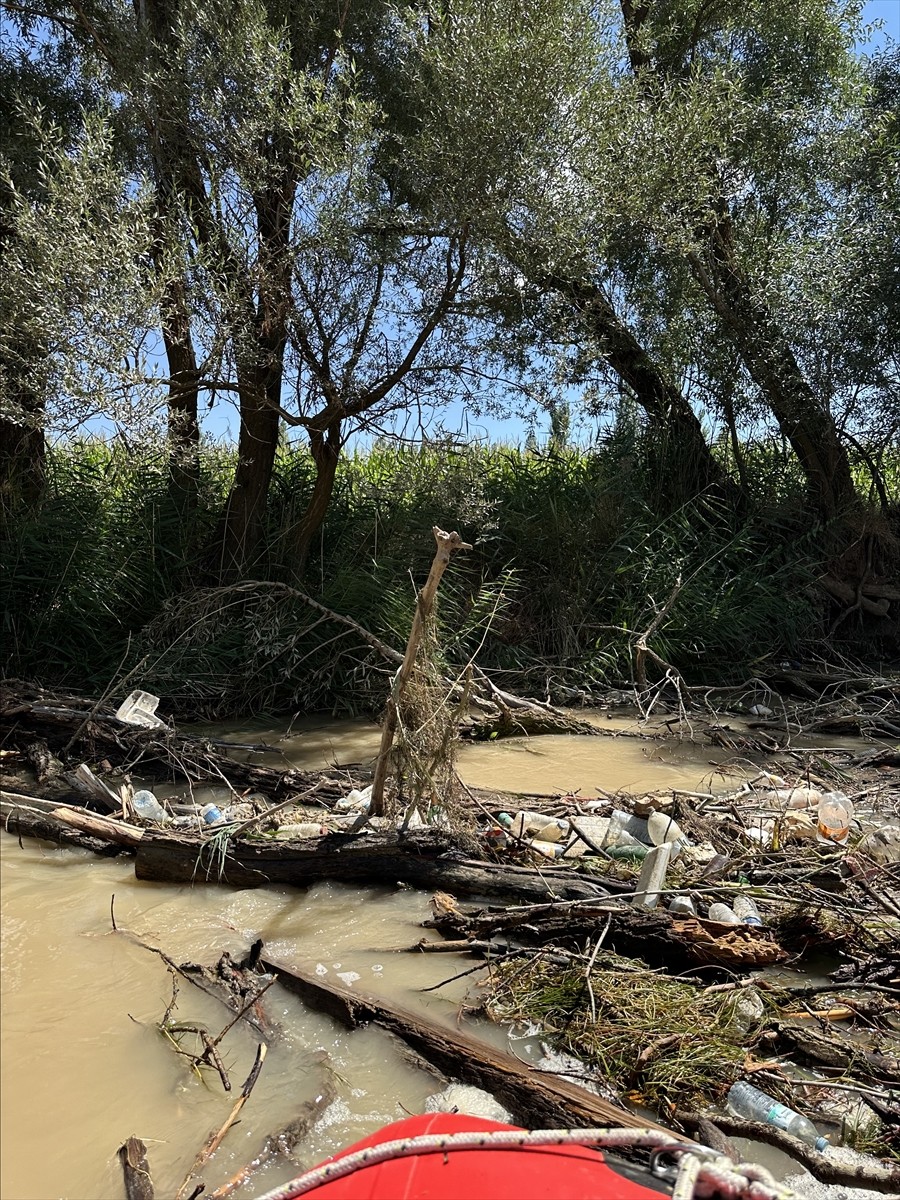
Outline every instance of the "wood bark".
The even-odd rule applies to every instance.
[[[330,422],[325,430],[308,427],[309,446],[316,473],[312,492],[303,514],[291,532],[291,568],[293,576],[298,582],[302,580],[313,539],[323,524],[332,497],[341,448],[341,419],[337,418]]]
[[[132,1136],[119,1148],[118,1153],[123,1168],[125,1192],[127,1200],[154,1200],[154,1190],[144,1143],[138,1138]]]
[[[686,971],[701,965],[715,965],[733,971],[746,971],[785,960],[788,956],[769,931],[747,926],[723,927],[714,922],[673,915],[665,911],[638,910],[620,902],[588,899],[464,913],[459,908],[442,906],[430,922],[443,936],[455,939],[466,937],[482,942],[502,934],[526,945],[571,945],[580,949],[587,939],[594,940],[603,933],[605,946],[621,955],[637,957],[653,965],[664,964],[670,971]]]
[[[0,791],[0,813],[5,819],[22,810],[45,814],[54,820],[95,838],[132,850],[142,841],[143,831],[129,824],[79,808],[57,804],[6,791]]]
[[[649,1120],[621,1108],[572,1083],[546,1074],[542,1076],[468,1032],[442,1025],[378,997],[330,983],[308,971],[275,959],[263,958],[263,968],[276,974],[280,982],[310,1006],[325,1012],[350,1028],[373,1021],[401,1037],[419,1054],[446,1076],[489,1091],[510,1111],[517,1122],[528,1128],[620,1126],[654,1128],[678,1140],[678,1136]]]
[[[799,1162],[817,1179],[825,1183],[880,1191],[893,1198],[900,1194],[900,1165],[879,1160],[850,1151],[848,1156],[843,1162],[812,1148],[798,1138],[770,1124],[745,1120],[728,1113],[717,1113],[710,1118],[722,1133],[764,1143],[775,1147]],[[699,1128],[704,1115],[677,1111],[675,1116],[679,1124],[690,1129]]]
[[[427,890],[442,889],[464,895],[518,896],[530,899],[599,897],[606,894],[601,885],[566,868],[509,867],[465,858],[447,836],[432,830],[379,834],[331,833],[323,837],[273,842],[229,842],[221,858],[198,836],[145,829],[136,857],[135,872],[139,879],[166,882],[220,882],[231,886],[252,887],[275,883],[305,886],[324,880],[392,886],[399,882]]]

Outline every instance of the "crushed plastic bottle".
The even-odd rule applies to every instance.
[[[833,845],[842,845],[847,842],[854,813],[853,802],[841,792],[832,792],[823,796],[818,807],[817,841]]]
[[[603,847],[605,849],[611,846],[632,846],[643,845],[649,847],[653,845],[648,830],[648,820],[636,817],[632,814],[621,810],[614,809],[611,814]]]
[[[740,920],[733,910],[727,905],[723,903],[717,902],[710,906],[708,910],[708,919],[711,921],[728,924],[741,924]]]
[[[135,813],[140,818],[157,823],[161,823],[166,820],[168,815],[153,793],[147,790],[140,790],[135,792],[131,802]]]
[[[757,906],[751,897],[743,895],[738,895],[735,899],[733,905],[733,911],[739,922],[747,925],[762,926],[763,922],[759,913]]]
[[[817,805],[823,797],[822,792],[816,789],[803,786],[798,787],[777,789],[772,797],[787,809],[800,809]]]
[[[680,915],[697,916],[696,906],[691,896],[677,895],[672,898],[668,906],[670,912]]]
[[[857,853],[864,855],[879,864],[888,865],[900,862],[900,824],[888,823],[881,827],[866,834],[856,848]]]
[[[758,1121],[782,1130],[820,1151],[829,1146],[828,1140],[819,1135],[817,1129],[809,1119],[784,1105],[754,1086],[744,1081],[737,1081],[730,1089],[726,1103],[729,1110],[735,1115],[751,1121]]]

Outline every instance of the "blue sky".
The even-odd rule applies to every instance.
[[[868,23],[879,21],[883,22],[883,29],[876,31],[873,35],[868,45],[864,49],[877,49],[884,45],[887,40],[900,41],[900,0],[867,0],[863,9],[863,19]]]

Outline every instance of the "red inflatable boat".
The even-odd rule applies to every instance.
[[[528,1145],[525,1141],[555,1134],[531,1134],[516,1127],[461,1114],[427,1114],[394,1123],[350,1147],[298,1179],[267,1194],[262,1200],[288,1200],[305,1195],[314,1200],[655,1200],[671,1195],[671,1186],[648,1171],[624,1165],[613,1169],[599,1151],[580,1144]],[[559,1138],[580,1136],[560,1131]]]

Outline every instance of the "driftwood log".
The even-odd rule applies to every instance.
[[[533,868],[500,865],[465,857],[448,835],[428,829],[374,834],[331,833],[323,837],[280,841],[233,841],[217,846],[193,835],[146,830],[136,854],[136,874],[139,879],[166,882],[222,882],[233,886],[250,887],[273,883],[303,886],[324,880],[389,886],[399,882],[427,890],[437,888],[469,895],[513,895],[535,899],[601,897],[606,894],[602,885],[563,867]]]
[[[468,1033],[439,1024],[383,999],[329,982],[311,972],[264,956],[260,963],[309,1006],[325,1012],[349,1028],[372,1021],[398,1035],[419,1054],[446,1076],[489,1091],[508,1109],[519,1124],[529,1128],[618,1126],[660,1129],[667,1137],[678,1137],[649,1120],[621,1108],[568,1081],[531,1070],[516,1059]]]
[[[623,955],[638,957],[652,963],[663,962],[671,971],[686,970],[702,965],[716,965],[733,971],[748,970],[782,961],[788,957],[770,931],[748,926],[726,926],[690,917],[679,917],[662,910],[648,911],[632,908],[625,903],[590,899],[465,912],[452,905],[434,906],[435,916],[428,924],[450,939],[470,938],[478,944],[502,934],[529,945],[584,945],[586,939],[596,940],[603,932],[605,947]]]
[[[105,856],[129,850],[137,853],[135,871],[138,879],[174,883],[221,883],[238,887],[255,887],[273,883],[307,886],[325,880],[362,884],[406,884],[427,890],[443,889],[474,896],[514,896],[527,899],[604,897],[604,886],[566,868],[501,865],[465,857],[448,836],[432,830],[365,834],[332,833],[318,838],[257,842],[234,840],[220,842],[194,834],[137,828],[51,801],[5,793],[0,801],[0,824],[15,836],[30,836],[61,845],[79,846]]]
[[[132,1136],[119,1148],[118,1153],[123,1170],[125,1191],[127,1200],[154,1200],[154,1190],[147,1158],[145,1145],[141,1139]]]

